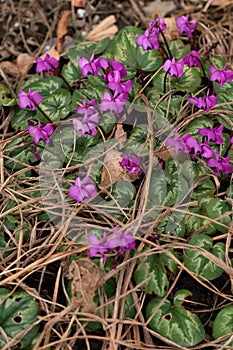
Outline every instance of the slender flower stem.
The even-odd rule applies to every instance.
[[[59,75],[60,77],[64,82],[67,86],[70,92],[72,89],[72,88],[68,82],[61,73]]]
[[[37,108],[46,119],[49,123],[53,124],[53,122],[41,108],[39,105],[36,105]]]
[[[172,59],[172,57],[173,57],[167,41],[165,36],[163,32],[164,31],[160,31],[161,34],[165,44],[168,54],[170,59]]]

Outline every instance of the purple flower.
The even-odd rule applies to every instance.
[[[135,41],[137,46],[142,46],[143,50],[145,51],[149,49],[158,49],[160,45],[159,41],[158,40],[158,35],[160,30],[160,26],[164,26],[162,24],[158,22],[159,27],[156,27],[155,22],[149,22],[148,29],[145,30],[144,34],[140,34],[137,36]]]
[[[81,180],[78,176],[75,181],[75,185],[72,185],[69,189],[69,190],[68,194],[70,198],[72,198],[76,199],[77,202],[80,202],[84,200],[84,199],[88,199],[94,197],[97,192],[95,186],[90,182],[90,178],[91,177],[87,176],[81,181]]]
[[[201,144],[201,154],[203,158],[210,158],[214,156],[214,152],[213,148],[208,145],[204,143],[205,144]]]
[[[47,53],[44,59],[42,59],[39,57],[36,58],[36,73],[41,73],[39,72],[45,71],[49,74],[57,68],[58,68],[59,63],[57,59],[54,57],[50,57],[49,53],[48,55]]]
[[[181,34],[185,34],[190,38],[191,38],[193,33],[196,29],[197,27],[197,23],[195,20],[189,21],[189,16],[187,15],[185,16],[181,16],[176,19],[176,24],[179,29],[179,33]]]
[[[90,136],[95,136],[97,133],[97,128],[99,119],[98,118],[98,113],[94,107],[96,104],[96,100],[94,99],[90,101],[87,104],[86,99],[83,99],[83,106],[78,106],[76,110],[77,113],[85,115],[84,116],[82,120],[78,119],[73,119],[73,124],[74,128],[76,131],[80,131],[82,132],[81,137],[84,137],[85,134],[92,135]]]
[[[89,62],[86,57],[82,56],[81,55],[78,61],[78,65],[82,70],[82,76],[85,77],[89,74],[91,75],[98,76],[98,71],[100,68],[98,64],[99,60],[100,59],[94,59],[94,52],[91,56],[91,57]]]
[[[205,128],[199,129],[198,134],[203,135],[201,136],[207,137],[207,142],[211,141],[211,140],[217,144],[221,144],[223,143],[222,132],[224,128],[223,124],[222,126],[221,124],[219,128]]]
[[[134,174],[138,174],[142,172],[142,170],[140,166],[140,160],[132,151],[129,156],[125,153],[123,153],[121,154],[122,160],[120,163],[120,166],[128,171],[128,173]]]
[[[89,234],[87,240],[88,238],[88,242],[92,245],[91,246],[89,250],[89,257],[91,258],[95,256],[99,253],[102,257],[105,262],[107,259],[105,253],[107,253],[109,249],[107,243],[108,245],[107,238],[107,234],[105,230],[103,233],[103,237],[100,241],[95,234]]]
[[[201,97],[192,97],[188,98],[188,101],[192,104],[196,106],[201,109],[203,109],[207,112],[213,107],[216,105],[217,101],[217,97],[214,95],[209,95],[209,89],[205,98]]]
[[[192,49],[191,54],[190,52],[187,56],[186,55],[183,59],[184,64],[187,64],[189,68],[194,67],[200,67],[201,65],[200,59],[200,55],[197,51],[193,50]]]
[[[221,86],[226,82],[231,82],[233,79],[233,71],[231,70],[226,70],[226,64],[222,70],[218,70],[216,67],[212,66],[211,65],[209,69],[211,74],[210,77],[210,81],[217,81],[219,86]]]
[[[175,147],[175,154],[178,154],[179,151],[184,151],[185,149],[185,145],[183,141],[184,140],[180,138],[177,132],[174,132],[174,137],[170,138],[167,139],[165,143],[166,146],[171,147]]]
[[[77,119],[73,119],[73,124],[74,128],[76,131],[80,131],[82,132],[81,137],[84,137],[86,133],[87,134],[91,136],[95,136],[97,135],[98,117],[98,113],[95,114],[89,117],[88,116],[84,116],[82,120]]]
[[[194,156],[196,156],[198,152],[201,152],[201,147],[197,139],[192,136],[189,134],[186,135],[182,138],[184,139],[182,139],[185,145],[185,153],[189,153],[193,151],[192,150],[194,151]]]
[[[119,114],[123,111],[126,100],[128,95],[127,93],[122,93],[112,98],[109,92],[105,92],[103,96],[102,100],[100,104],[100,111],[103,112],[107,111],[109,110],[111,114],[115,113],[118,118],[119,116]]]
[[[171,77],[175,77],[178,78],[182,76],[183,75],[184,67],[184,63],[183,59],[178,60],[176,64],[175,57],[173,57],[172,60],[168,59],[165,62],[163,66],[163,70],[166,72],[168,72]]]
[[[215,153],[215,158],[212,158],[207,161],[207,166],[211,168],[215,168],[215,175],[218,175],[220,171],[225,174],[231,173],[232,171],[232,169],[230,165],[229,164],[230,160],[230,156],[229,156],[225,158],[221,158],[218,152]]]
[[[162,31],[166,30],[167,26],[166,23],[165,23],[163,18],[156,18],[155,22],[155,26],[160,30],[158,31]]]
[[[42,124],[40,120],[38,120],[38,126],[36,127],[32,125],[29,125],[28,127],[28,131],[30,135],[34,136],[34,143],[36,144],[41,140],[42,140],[48,143],[49,141],[49,136],[51,136],[54,130],[54,128],[52,124],[48,124],[42,127],[41,128]]]
[[[105,80],[108,80],[108,76],[111,75],[112,75],[113,72],[118,71],[120,75],[120,78],[123,79],[127,76],[127,72],[124,67],[124,65],[122,62],[118,61],[114,61],[114,57],[113,56],[110,62],[109,62],[104,58],[99,58],[97,66],[98,66],[98,69],[103,69],[105,73],[103,76],[104,81]]]
[[[37,105],[42,102],[42,95],[37,92],[33,92],[30,87],[27,94],[24,90],[23,92],[23,90],[19,92],[19,104],[20,108],[28,108],[31,110],[35,110]]]
[[[122,93],[128,93],[132,88],[133,84],[131,80],[121,83],[121,78],[120,71],[116,70],[117,71],[114,71],[110,74],[108,74],[108,81],[109,81],[107,85],[108,88],[114,91],[114,95],[118,95]]]
[[[230,143],[233,143],[233,135],[230,139]]]
[[[124,254],[125,249],[127,249],[131,250],[135,248],[136,244],[136,242],[134,238],[132,233],[127,231],[121,234],[118,230],[117,228],[113,228],[113,232],[115,233],[116,237],[117,238],[111,238],[108,243],[107,245],[109,249],[113,249],[119,247],[120,247],[120,254]]]

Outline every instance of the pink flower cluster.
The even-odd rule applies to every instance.
[[[109,63],[105,58],[101,58],[95,59],[93,53],[89,61],[85,56],[81,56],[78,61],[78,65],[82,70],[82,76],[92,75],[96,76],[99,74],[99,70],[103,72],[102,78],[106,81],[106,87],[111,91],[106,91],[103,95],[103,97],[100,103],[100,112],[110,111],[111,114],[115,113],[118,118],[120,114],[123,111],[125,103],[127,99],[129,91],[131,90],[133,85],[131,80],[123,81],[121,80],[126,78],[127,73],[122,62],[115,61],[113,57]]]
[[[120,254],[124,254],[124,253],[126,249],[131,250],[135,248],[136,244],[136,242],[131,232],[127,231],[123,233],[120,233],[117,228],[113,228],[113,233],[114,233],[116,237],[114,238],[107,239],[107,234],[105,230],[103,233],[103,237],[102,239],[98,239],[98,237],[94,234],[89,234],[88,237],[88,242],[89,242],[91,246],[89,250],[89,257],[94,257],[98,254],[100,254],[103,260],[106,261],[107,259],[106,253],[107,253],[113,249],[118,248],[120,248]]]
[[[219,128],[203,128],[198,131],[198,134],[204,137],[204,142],[200,142],[194,137],[189,134],[186,135],[181,139],[176,131],[173,136],[175,137],[166,139],[165,145],[171,147],[175,147],[175,154],[182,150],[185,153],[192,153],[196,157],[198,153],[204,158],[207,159],[206,165],[211,168],[214,168],[215,172],[215,175],[217,175],[221,172],[225,174],[231,173],[232,169],[230,165],[230,156],[224,158],[220,157],[219,153],[214,151],[213,147],[209,145],[210,140],[217,145],[223,144],[222,132],[224,128],[222,124]],[[233,143],[233,136],[230,140],[231,143]]]
[[[136,43],[138,46],[142,46],[143,50],[145,51],[149,49],[157,49],[161,46],[160,45],[158,38],[159,33],[165,30],[167,26],[162,18],[158,18],[153,22],[149,22],[148,27],[144,33],[145,34],[139,34],[136,39]]]
[[[136,39],[136,43],[137,45],[142,47],[144,51],[157,49],[160,47],[159,38],[158,40],[159,33],[163,32],[166,28],[167,27],[163,19],[158,17],[155,21],[149,22],[148,27],[145,31],[144,34],[139,34]],[[188,15],[186,16],[182,16],[177,18],[176,20],[176,24],[179,29],[180,34],[185,34],[190,38],[191,38],[194,31],[196,30],[197,24],[195,20],[191,21],[190,20]]]

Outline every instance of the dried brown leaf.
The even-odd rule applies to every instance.
[[[174,10],[175,10],[176,6],[174,3],[174,1],[166,1],[156,0],[154,1],[153,1],[148,5],[143,8],[143,9],[148,17],[151,18],[152,18],[154,14],[158,14],[158,17],[165,17],[166,15]]]
[[[118,32],[118,27],[114,24],[116,21],[116,17],[113,15],[111,15],[107,17],[102,21],[91,31],[86,35],[85,39],[89,40],[98,41],[99,41],[105,38],[106,37],[110,37],[108,38],[113,39],[114,35]]]
[[[32,58],[29,54],[25,53],[21,53],[17,58],[17,60],[16,62],[19,69],[20,74],[26,74],[34,62],[34,58]]]
[[[32,58],[29,54],[25,53],[21,53],[17,58],[16,64],[9,61],[5,61],[0,63],[0,67],[3,69],[4,69],[9,73],[13,75],[22,75],[26,74],[34,62],[34,58]]]
[[[63,272],[67,278],[72,281],[71,288],[72,297],[72,301],[77,305],[81,307],[83,312],[91,312],[95,311],[96,306],[93,299],[96,291],[99,286],[103,285],[104,281],[104,277],[103,272],[99,267],[90,260],[85,258],[80,259],[72,261],[68,268],[68,273]]]
[[[114,133],[114,138],[118,141],[119,147],[119,149],[122,149],[124,146],[127,139],[127,133],[125,132],[122,124],[118,123],[116,127],[115,134]]]
[[[114,150],[110,150],[106,155],[104,159],[104,165],[102,171],[101,181],[100,186],[104,188],[108,187],[117,181],[121,178],[124,172],[123,168],[120,165],[120,161],[122,160],[121,156],[121,152],[116,151]]]
[[[43,60],[46,54],[49,54],[50,57],[55,57],[58,61],[60,57],[60,56],[58,51],[57,51],[55,46],[52,47],[45,53],[41,56],[40,56]]]
[[[65,40],[65,36],[68,32],[68,23],[71,12],[70,10],[64,10],[62,13],[61,18],[58,24],[57,31],[57,42],[56,49],[59,54],[61,51],[62,45],[63,45]]]

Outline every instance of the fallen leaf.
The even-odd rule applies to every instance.
[[[20,74],[26,74],[31,67],[34,62],[34,58],[32,58],[29,54],[25,53],[21,53],[17,58],[17,59],[16,63],[20,71]]]
[[[162,18],[166,16],[169,13],[175,10],[176,6],[174,3],[174,1],[166,1],[156,0],[154,1],[153,1],[148,5],[144,7],[143,8],[146,14],[149,18],[153,17],[154,14],[158,14],[159,17]]]
[[[82,307],[82,312],[94,312],[96,307],[94,300],[95,293],[98,287],[104,285],[104,275],[102,270],[95,264],[91,260],[84,258],[80,258],[80,259],[72,261],[68,268],[68,271],[64,271],[64,274],[67,279],[72,280],[71,289],[72,298],[72,302],[76,305]]]
[[[122,160],[121,156],[121,152],[113,150],[111,150],[105,154],[104,163],[102,171],[100,186],[104,188],[108,187],[119,180],[121,180],[120,179],[124,173],[124,169],[120,166],[120,161]]]
[[[30,56],[30,55],[26,53],[21,53],[17,58],[16,63],[13,63],[9,61],[5,61],[0,63],[0,67],[3,69],[4,69],[9,73],[13,75],[22,75],[26,74],[31,67],[34,62],[34,58]]]
[[[57,59],[58,61],[60,57],[60,56],[58,51],[57,51],[55,46],[52,47],[46,52],[41,56],[39,56],[43,59],[45,58],[46,54],[49,54],[50,57],[53,57]]]
[[[57,42],[56,49],[59,54],[61,51],[62,45],[63,45],[65,40],[65,36],[68,32],[68,23],[71,12],[70,10],[64,10],[62,13],[61,18],[58,24],[57,31]]]
[[[92,30],[85,36],[85,39],[88,40],[99,41],[105,38],[105,37],[109,37],[110,39],[114,39],[113,38],[118,31],[118,27],[114,24],[116,21],[116,17],[113,15],[111,15],[107,17],[102,21]]]
[[[121,154],[123,153],[118,151],[112,150],[108,151],[104,159],[104,163],[102,171],[100,186],[101,187],[106,189],[107,188],[115,183],[120,180],[126,180],[132,182],[139,178],[140,178],[141,174],[131,174],[121,167],[120,163],[122,159]]]
[[[116,129],[114,135],[115,140],[117,140],[119,145],[119,149],[122,149],[124,146],[127,139],[127,133],[124,131],[123,124],[118,123],[116,126]]]
[[[179,32],[175,22],[175,17],[165,17],[164,20],[167,26],[166,30],[165,30],[164,34],[168,42],[169,42],[178,38],[179,36]]]

